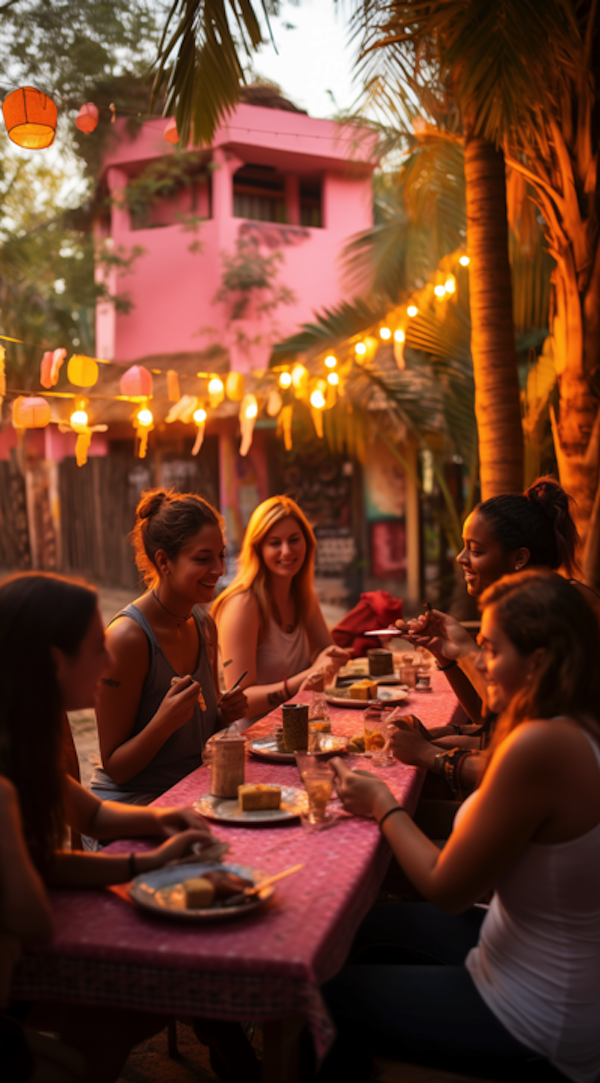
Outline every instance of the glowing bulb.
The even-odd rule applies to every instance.
[[[248,405],[245,410],[245,417],[250,420],[257,417],[258,411],[258,406],[255,402]]]
[[[445,291],[449,294],[453,294],[456,290],[456,281],[454,276],[450,275],[446,280],[444,284]]]
[[[365,342],[358,342],[355,346],[355,353],[360,356],[366,355],[367,349]]]
[[[459,258],[459,262],[461,266],[465,267],[469,265],[470,263],[470,258],[468,255],[464,255]]]
[[[218,395],[224,391],[224,385],[222,381],[219,377],[213,377],[209,382],[208,387],[208,391],[210,395]]]
[[[416,317],[419,311],[418,306],[412,304],[407,307],[407,312],[408,316],[412,318]]]
[[[285,371],[280,374],[279,379],[279,385],[283,388],[289,388],[292,383],[292,375],[287,371]]]
[[[204,408],[200,408],[195,411],[193,415],[193,419],[196,424],[202,424],[206,422],[207,418],[207,412]]]
[[[292,382],[295,388],[297,389],[301,388],[308,375],[306,368],[301,363],[294,366],[292,373]]]
[[[394,333],[394,340],[399,343],[403,343],[406,337],[403,329],[397,329]]]
[[[329,385],[334,387],[339,385],[340,380],[338,372],[330,372],[327,376],[327,382]]]
[[[84,409],[78,409],[73,412],[70,417],[70,424],[73,426],[85,427],[88,423],[88,415]]]
[[[442,299],[446,296],[446,289],[444,285],[439,284],[434,287],[434,293],[437,299]]]
[[[337,359],[332,355],[328,355],[324,360],[325,367],[332,369],[337,366]]]
[[[381,340],[388,341],[392,336],[392,331],[387,327],[382,327],[379,332]]]
[[[147,408],[143,408],[138,412],[137,416],[137,420],[139,424],[143,427],[148,427],[153,424],[153,415],[151,411]]]
[[[326,406],[326,401],[322,392],[320,389],[315,389],[312,393],[310,397],[310,402],[313,407],[317,409],[322,409]]]

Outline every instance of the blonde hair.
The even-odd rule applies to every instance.
[[[521,656],[527,657],[540,647],[544,652],[540,665],[527,683],[519,691],[503,713],[496,728],[489,752],[490,760],[501,742],[523,721],[566,716],[571,718],[598,740],[600,736],[598,713],[600,702],[600,671],[597,663],[600,652],[600,631],[596,615],[578,589],[556,573],[534,569],[502,577],[483,593],[480,604],[481,610],[492,609],[500,627]]]
[[[285,518],[292,517],[297,521],[306,543],[306,554],[301,569],[293,576],[292,591],[300,623],[306,623],[312,598],[316,541],[312,528],[298,505],[290,497],[279,495],[262,502],[254,511],[247,526],[240,555],[238,570],[233,582],[217,597],[210,612],[218,624],[219,614],[230,597],[250,591],[256,599],[259,608],[260,624],[259,639],[263,636],[269,621],[273,615],[273,602],[270,594],[268,572],[261,553],[263,543],[276,524]]]

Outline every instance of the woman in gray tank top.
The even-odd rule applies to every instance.
[[[149,590],[115,617],[107,631],[107,646],[113,662],[102,678],[96,711],[102,763],[93,775],[91,789],[99,798],[146,805],[201,764],[203,747],[213,732],[246,714],[246,698],[238,689],[221,696],[217,680],[217,636],[214,621],[201,607],[211,602],[218,579],[223,573],[224,546],[221,516],[198,495],[152,490],[144,493],[137,509],[133,539],[136,561]]]

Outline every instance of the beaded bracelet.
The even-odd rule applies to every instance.
[[[453,660],[449,662],[449,664],[444,666],[440,666],[438,662],[437,666],[439,672],[445,672],[457,665],[457,660]]]
[[[465,795],[460,776],[461,770],[464,760],[474,754],[472,750],[467,750],[456,747],[446,752],[438,753],[435,757],[435,762],[437,773],[443,776],[452,793],[461,801]]]
[[[388,810],[378,822],[379,829],[381,829],[385,821],[389,816],[398,811],[406,811],[403,806],[397,805]]]

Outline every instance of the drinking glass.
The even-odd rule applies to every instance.
[[[332,795],[334,773],[328,763],[319,759],[314,752],[304,752],[299,751],[295,753],[298,770],[308,796],[308,811],[301,816],[302,822],[312,825],[322,824],[331,819],[331,815],[327,813],[326,806]]]
[[[368,708],[363,715],[365,755],[370,758],[373,766],[381,768],[392,766],[395,761],[389,750],[388,712],[376,711]]]

